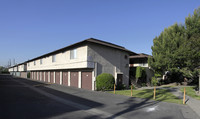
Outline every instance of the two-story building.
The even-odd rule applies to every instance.
[[[27,63],[25,61],[24,63],[18,64],[18,72],[20,73],[20,77],[25,78],[27,78]]]
[[[10,73],[12,75],[24,78],[27,78],[27,66],[25,65],[27,65],[25,61],[24,63],[18,64],[8,68],[8,70]]]
[[[14,76],[14,67],[9,67],[8,70],[12,76],[13,74]]]
[[[130,65],[129,63],[130,71],[130,80],[131,80],[135,81],[136,69],[136,68],[140,66],[140,67],[144,67],[145,68],[146,76],[146,82],[149,86],[151,83],[151,79],[154,75],[154,74],[153,70],[149,67],[148,62],[148,57],[150,57],[152,56],[142,53],[141,54],[133,55],[129,57],[130,59]],[[128,82],[131,83],[131,82],[132,81]]]
[[[99,74],[104,73],[108,73],[112,74],[115,78],[117,84],[122,83],[128,86],[129,84],[129,55],[133,55],[137,54],[121,46],[110,43],[92,38],[90,38],[57,50],[43,55],[30,60],[26,62],[27,64],[27,69],[31,74],[30,78],[34,80],[38,80],[52,83],[56,83],[62,85],[71,86],[84,89],[95,90],[95,84],[96,78]]]

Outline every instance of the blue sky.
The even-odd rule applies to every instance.
[[[151,54],[151,47],[153,44],[153,39],[161,33],[166,28],[176,23],[184,23],[185,18],[200,6],[200,0],[0,0],[0,55],[1,53],[0,62],[0,66],[4,66],[8,64],[9,59],[15,59],[16,63],[21,63],[27,60],[47,53],[91,37],[106,41],[123,46],[132,51],[138,53],[142,53]]]

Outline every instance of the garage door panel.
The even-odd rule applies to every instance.
[[[71,72],[70,75],[70,86],[77,87],[78,89],[78,72]]]
[[[54,72],[50,72],[50,82],[53,83],[54,83]]]
[[[33,79],[37,80],[37,72],[33,72],[36,74],[34,76],[36,77]]]
[[[81,81],[82,79],[81,83],[81,87],[84,89],[92,90],[92,72],[82,72],[81,75]]]
[[[68,72],[64,71],[63,71],[62,75],[63,74],[62,78],[63,76],[62,80],[62,84],[66,86],[68,86]]]
[[[41,72],[41,80],[44,81],[44,72]]]
[[[55,72],[55,76],[56,74],[55,79],[55,83],[60,84],[60,72],[56,71],[58,72]]]
[[[36,80],[38,80],[38,72],[36,72]]]
[[[48,78],[49,80],[48,76],[48,72],[45,72],[45,82],[48,82]]]
[[[38,72],[38,80],[40,80],[40,76],[41,74],[40,73],[42,72]]]

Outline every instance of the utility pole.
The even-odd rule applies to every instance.
[[[10,68],[12,65],[11,59],[10,58]]]
[[[15,59],[13,59],[13,67],[15,64]]]

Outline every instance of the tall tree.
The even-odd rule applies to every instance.
[[[173,68],[173,71],[177,71],[177,70],[181,72],[186,76],[190,78],[194,78],[198,73],[196,68],[200,66],[200,8],[199,8],[194,11],[193,15],[189,15],[185,20],[185,24],[183,25],[178,25],[177,23],[167,28],[157,37],[153,40],[152,52],[153,58],[149,58],[149,63],[152,68],[157,72],[161,72],[159,73],[162,74],[165,72],[163,71],[168,71]]]
[[[183,44],[185,41],[185,27],[182,25],[178,25],[177,23],[165,29],[158,37],[154,38],[153,42],[152,51],[153,58],[150,58],[149,61],[150,66],[158,72],[163,73],[171,68],[179,68],[184,67],[184,57],[183,53],[184,49]]]
[[[185,20],[185,23],[187,35],[187,41],[185,43],[185,48],[187,48],[187,58],[186,62],[187,66],[190,70],[192,70],[199,66],[200,66],[200,8],[199,8],[194,11],[193,15],[189,15]]]

